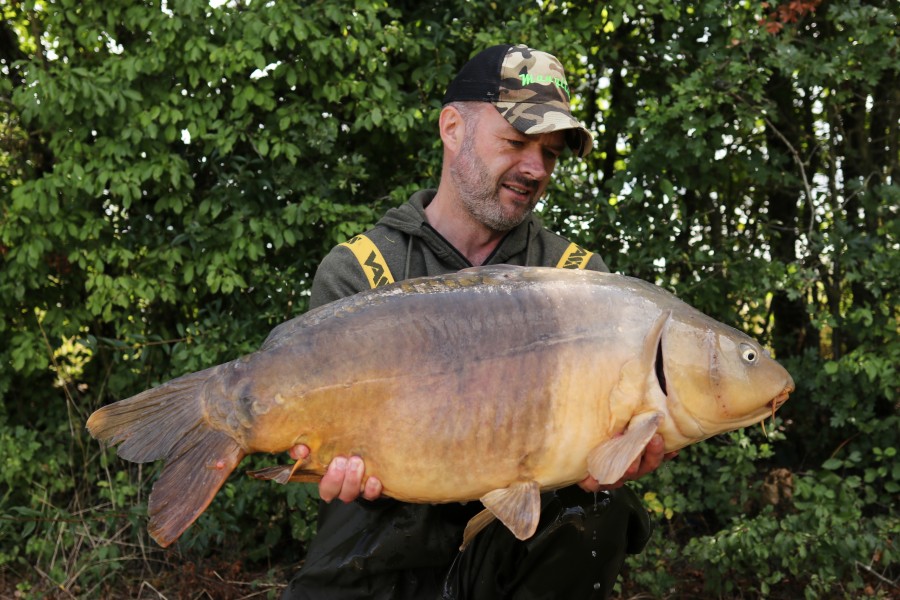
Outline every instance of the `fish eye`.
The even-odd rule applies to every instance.
[[[754,364],[758,361],[760,353],[757,349],[752,346],[748,344],[741,344],[741,354],[744,361],[750,364]]]

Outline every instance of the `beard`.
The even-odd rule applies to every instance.
[[[520,176],[509,177],[509,183],[530,191],[532,195],[526,206],[518,205],[506,208],[501,202],[500,197],[501,183],[492,177],[487,168],[474,149],[474,136],[466,135],[461,149],[450,169],[450,174],[460,193],[464,207],[475,220],[494,232],[506,232],[521,224],[532,212],[539,198],[537,191],[539,182]]]

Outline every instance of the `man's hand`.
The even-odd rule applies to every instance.
[[[612,484],[601,485],[597,480],[589,476],[578,484],[584,491],[595,492],[616,489],[622,486],[626,481],[635,480],[657,469],[663,461],[669,460],[677,456],[678,451],[664,454],[664,442],[661,434],[655,434],[647,445],[642,455],[635,460],[620,480]]]
[[[363,459],[355,455],[349,458],[342,456],[336,456],[329,465],[327,470],[319,484],[319,494],[322,500],[329,502],[337,498],[345,502],[351,502],[355,500],[361,495],[368,500],[374,500],[380,497],[382,492],[382,484],[376,477],[370,477],[366,480],[364,489],[362,480],[365,470]],[[310,451],[306,445],[296,445],[290,449],[289,453],[292,458],[299,460],[307,458]]]

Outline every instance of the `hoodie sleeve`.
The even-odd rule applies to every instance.
[[[596,271],[606,272],[610,272],[610,270],[603,260],[598,254],[594,253],[589,260],[587,264],[586,269]]]
[[[337,300],[370,289],[369,283],[358,262],[350,250],[342,246],[335,246],[321,262],[314,277],[311,293],[309,308],[312,309]]]

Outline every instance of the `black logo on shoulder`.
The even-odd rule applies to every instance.
[[[584,259],[588,254],[588,252],[579,246],[575,246],[570,254],[566,258],[562,268],[567,269],[577,269],[581,268]]]
[[[378,262],[378,258],[376,252],[372,251],[364,263],[365,266],[370,268],[372,273],[372,279],[374,283],[373,287],[380,287],[390,283],[389,279],[384,275],[385,271],[384,265]]]

